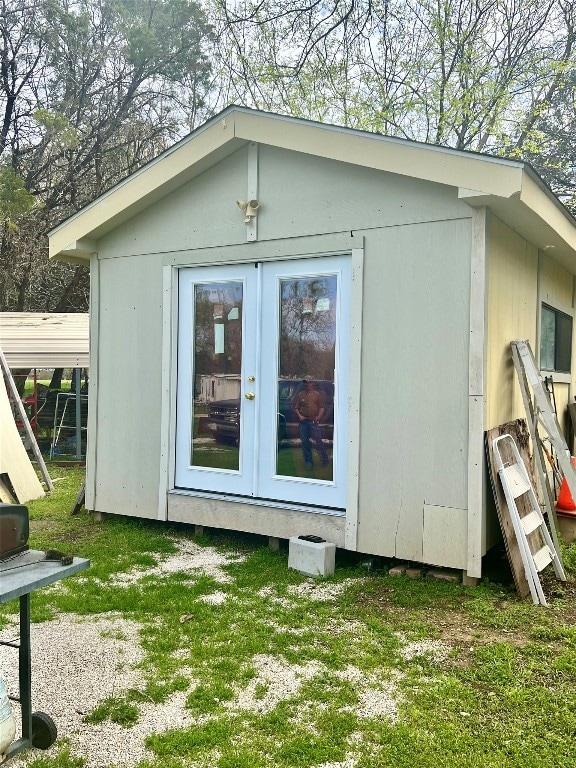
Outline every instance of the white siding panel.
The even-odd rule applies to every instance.
[[[258,241],[342,232],[414,222],[432,221],[458,217],[471,217],[470,208],[458,198],[454,189],[436,184],[260,145],[258,165]],[[112,232],[100,241],[99,253],[107,258],[118,256],[221,246],[246,242],[246,227],[243,214],[235,202],[247,198],[249,148],[243,148]],[[214,262],[223,257],[214,255]]]
[[[423,556],[424,509],[426,505],[463,509],[467,508],[468,375],[471,220],[457,220],[365,233],[364,308],[362,361],[359,550],[421,561]]]
[[[470,206],[457,199],[456,189],[406,177],[328,160],[319,157],[262,146],[259,155],[259,189],[261,208],[259,215],[259,239],[293,237],[310,233],[341,232],[370,228],[471,216]]]
[[[424,510],[423,547],[423,562],[428,564],[457,569],[465,569],[467,564],[467,510],[425,505]]]
[[[163,318],[162,311],[162,268],[152,256],[100,261],[99,322],[97,406],[98,420],[97,435],[96,496],[93,507],[98,511],[150,518],[157,517],[159,505],[159,475],[161,463],[162,339]]]
[[[539,264],[540,300],[559,310],[570,313],[573,308],[573,276],[568,272],[551,257],[544,253],[540,253]]]

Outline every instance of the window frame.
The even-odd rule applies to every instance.
[[[554,306],[546,302],[541,302],[540,308],[539,327],[539,352],[540,370],[554,376],[555,380],[569,382],[571,378],[573,358],[574,322],[574,313]],[[543,344],[544,340],[543,333],[543,319],[545,310],[553,314],[554,320],[554,348],[552,352],[554,358],[553,367],[543,366]],[[566,326],[558,325],[558,318],[568,319],[570,335],[568,342],[568,346],[569,362],[568,369],[559,367],[562,363],[559,356],[562,352],[566,342],[559,339],[559,335]]]

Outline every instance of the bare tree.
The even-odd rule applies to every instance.
[[[0,166],[12,168],[36,203],[32,211],[22,213],[9,229],[5,222],[0,265],[5,276],[0,309],[85,309],[88,289],[86,270],[47,262],[46,231],[157,154],[205,116],[203,101],[209,82],[210,65],[206,54],[212,33],[201,8],[192,0],[23,0],[17,5],[7,0],[0,0],[1,74],[0,102],[4,109],[0,139]]]
[[[534,162],[553,186],[558,182],[558,163],[570,177],[574,164],[558,156],[559,143],[565,146],[574,115],[570,103],[574,65],[574,5],[572,0],[339,0],[282,2],[278,0],[217,0],[211,14],[217,32],[216,58],[219,75],[219,104],[237,102],[269,110],[460,148],[524,157]]]

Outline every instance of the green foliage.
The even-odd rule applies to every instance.
[[[571,574],[573,578],[576,578],[576,541],[569,546],[561,545],[561,552],[564,566],[566,571]]]
[[[13,222],[31,210],[35,203],[35,198],[26,190],[23,179],[9,166],[0,166],[0,222]]]
[[[198,63],[202,56],[201,49],[201,34],[210,35],[210,29],[206,24],[198,5],[190,0],[157,0],[151,3],[146,0],[116,0],[115,8],[120,20],[119,28],[124,36],[126,49],[126,58],[136,69],[145,70],[152,65],[163,75],[172,80],[182,80],[190,69]],[[187,58],[181,55],[184,49],[188,54]],[[169,50],[174,55],[166,55]]]
[[[77,129],[72,126],[68,118],[64,114],[46,109],[37,109],[33,115],[38,124],[42,126],[52,141],[57,141],[59,145],[66,149],[73,149],[77,147],[79,143],[79,137]]]
[[[90,0],[26,0],[8,4],[0,16],[0,29],[4,42],[0,96],[3,129],[0,135],[0,164],[14,173],[2,171],[0,182],[0,220],[9,223],[10,235],[2,240],[3,279],[0,288],[0,310],[85,311],[87,304],[89,271],[48,261],[46,232],[156,155],[207,115],[203,106],[210,81],[211,64],[206,52],[213,35],[202,6],[189,0],[103,0],[96,5]]]
[[[34,759],[28,763],[28,768],[83,768],[87,761],[85,758],[76,757],[72,755],[68,746],[65,743],[57,748],[57,754],[46,757],[41,757]]]

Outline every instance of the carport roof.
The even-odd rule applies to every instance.
[[[87,313],[47,313],[5,312],[0,314],[0,346],[10,368],[87,368],[89,364],[88,355],[89,329]]]

